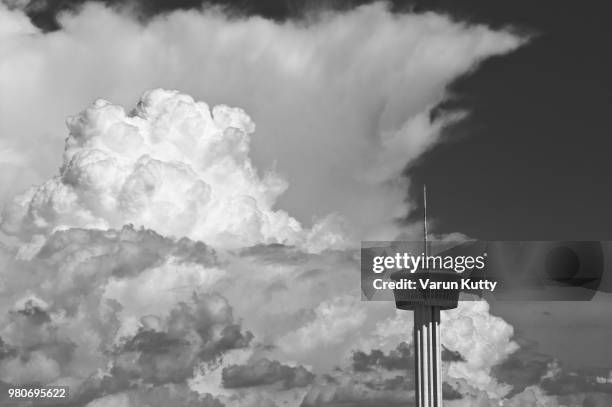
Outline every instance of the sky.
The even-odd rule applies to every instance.
[[[610,124],[606,117],[611,106],[609,73],[612,57],[604,51],[610,28],[604,17],[609,10],[609,2],[592,1],[584,8],[570,1],[504,2],[462,1],[459,13],[477,21],[485,20],[497,25],[516,24],[535,33],[529,44],[506,58],[489,60],[476,72],[453,83],[450,90],[455,96],[452,106],[466,108],[473,114],[457,128],[450,131],[463,134],[461,142],[442,145],[425,158],[413,171],[418,180],[430,184],[432,213],[440,213],[440,227],[444,230],[462,230],[479,238],[495,240],[546,239],[610,240],[611,221],[608,209],[612,198],[606,179],[611,169],[608,157]],[[437,8],[451,7],[451,2],[437,2]]]
[[[606,153],[609,148],[610,125],[605,116],[611,105],[609,72],[612,62],[605,50],[610,31],[605,17],[609,11],[608,1],[592,1],[582,8],[570,1],[505,1],[493,3],[482,0],[457,1],[429,1],[392,2],[394,10],[438,11],[466,21],[481,22],[497,27],[510,27],[531,34],[530,44],[503,58],[488,60],[475,71],[458,77],[449,87],[452,96],[442,107],[450,109],[466,109],[471,117],[449,131],[458,142],[442,143],[407,169],[417,184],[429,183],[431,213],[436,215],[439,231],[449,233],[459,230],[473,237],[492,240],[517,239],[561,239],[610,240],[610,217],[608,209],[612,200],[606,181],[611,168]],[[345,9],[365,2],[343,1],[319,1],[297,2],[284,0],[242,1],[209,2],[223,6],[231,13],[256,15],[281,21],[319,9]],[[76,8],[82,1],[65,0],[30,1],[25,10],[39,27],[48,30],[58,29],[56,12]],[[175,9],[199,8],[199,0],[130,2],[142,20]],[[102,3],[126,7],[115,0]]]
[[[486,1],[389,3],[244,1],[228,3],[168,2],[98,2],[5,0],[0,6],[0,231],[0,387],[37,382],[70,386],[73,406],[335,406],[410,405],[413,396],[411,314],[394,310],[391,304],[360,302],[359,240],[420,238],[420,187],[427,182],[432,235],[440,238],[465,237],[494,240],[608,239],[607,122],[601,114],[609,104],[604,15],[598,5],[579,8],[560,3],[507,2],[493,7]],[[592,303],[510,303],[467,301],[442,316],[446,406],[608,406],[612,396],[609,309],[610,293],[600,293]]]

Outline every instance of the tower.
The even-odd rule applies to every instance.
[[[415,350],[415,395],[417,407],[442,407],[441,347],[440,336],[440,311],[456,308],[458,303],[459,289],[454,290],[446,289],[423,289],[419,283],[419,279],[429,279],[433,282],[459,282],[461,276],[453,271],[422,268],[412,273],[404,270],[396,271],[390,276],[392,280],[398,281],[402,279],[415,280],[417,289],[394,289],[395,302],[398,309],[414,311],[414,318],[413,335]],[[427,210],[426,189],[424,185],[424,256],[428,256],[427,227]]]

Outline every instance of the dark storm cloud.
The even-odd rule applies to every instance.
[[[412,368],[414,361],[413,347],[404,342],[403,342],[398,345],[396,349],[392,350],[388,354],[384,354],[381,350],[376,349],[367,354],[361,351],[354,352],[352,357],[353,361],[353,368],[355,371],[364,372],[376,368],[382,368],[388,370],[407,370]]]
[[[442,392],[444,401],[445,400],[458,400],[463,398],[463,395],[447,383],[445,381],[442,386]]]
[[[442,361],[451,362],[465,362],[464,358],[459,352],[447,349],[446,347],[442,346],[442,348],[441,357]]]
[[[16,353],[16,349],[14,347],[10,346],[3,341],[1,337],[0,338],[0,360],[1,360],[7,357],[14,357]]]
[[[224,368],[222,374],[223,387],[228,388],[237,388],[261,386],[279,384],[285,389],[289,389],[297,387],[304,387],[310,384],[314,380],[314,375],[301,366],[294,367],[285,365],[277,361],[272,361],[264,358],[245,365],[232,365]]]
[[[226,326],[222,329],[220,337],[217,346],[211,350],[206,350],[206,354],[211,355],[214,357],[226,351],[248,347],[254,335],[249,331],[243,332],[240,325],[235,323],[233,323]],[[198,329],[199,334],[202,331]],[[212,336],[209,333],[207,337]]]
[[[51,320],[48,313],[32,300],[30,299],[25,302],[23,306],[18,309],[13,311],[24,316],[32,323],[36,325],[40,325],[47,322],[50,322]]]
[[[138,379],[155,384],[172,383],[181,383],[193,375],[194,368],[201,362],[212,361],[230,350],[248,347],[254,335],[249,332],[242,332],[240,326],[232,322],[229,304],[221,296],[201,297],[194,295],[192,304],[181,303],[177,308],[171,311],[166,322],[167,330],[157,331],[143,328],[133,337],[126,340],[123,346],[115,351],[113,373],[119,376],[125,377],[127,382]],[[222,307],[221,311],[215,307]]]
[[[118,0],[92,0],[112,7],[132,9],[141,19],[145,20],[157,15],[177,10],[183,10],[200,9],[208,7],[220,7],[229,15],[257,15],[276,20],[282,20],[293,17],[297,17],[323,9],[330,9],[341,10],[346,9],[370,2],[366,0],[259,0],[255,1],[243,0],[136,0],[132,1]],[[3,0],[11,7],[23,9],[38,27],[50,31],[58,29],[59,25],[56,17],[59,13],[77,10],[87,0]]]
[[[135,351],[138,352],[155,354],[156,353],[165,353],[170,352],[172,348],[185,345],[187,342],[181,338],[174,338],[164,332],[159,332],[143,330],[127,341],[127,342],[124,346],[124,351],[131,352]]]
[[[586,395],[582,401],[582,407],[607,407],[612,405],[612,398],[609,394],[601,393],[592,394]],[[562,402],[565,402],[565,398],[561,397]],[[566,402],[569,406],[569,404],[572,401]]]

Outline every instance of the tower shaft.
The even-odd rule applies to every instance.
[[[442,383],[441,360],[440,329],[440,310],[438,306],[418,305],[414,308],[414,328],[413,332],[414,336],[415,355],[415,385],[416,407],[442,407]]]

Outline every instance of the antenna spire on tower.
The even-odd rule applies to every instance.
[[[427,193],[426,184],[424,184],[423,187],[423,192],[424,212],[424,222],[423,226],[424,230],[424,255],[427,256],[427,233],[428,235],[427,226]]]

